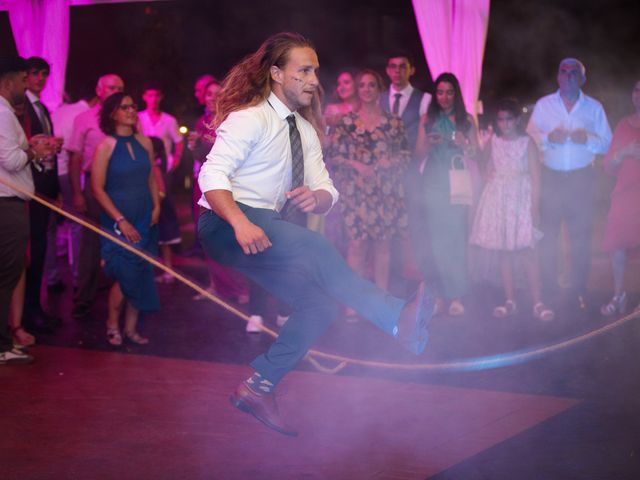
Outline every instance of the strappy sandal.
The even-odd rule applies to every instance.
[[[17,326],[15,327],[11,327],[11,331],[14,345],[21,347],[21,348],[33,346],[35,343],[35,337],[29,333],[21,326]]]
[[[534,305],[533,310],[534,317],[542,321],[552,321],[555,317],[555,313],[550,309],[545,306],[542,302],[539,302]]]
[[[515,301],[509,299],[505,301],[504,305],[498,306],[494,308],[493,312],[493,316],[497,318],[503,318],[514,315],[517,311],[517,306]]]
[[[145,345],[149,343],[149,341],[147,338],[143,337],[136,331],[131,332],[127,332],[125,331],[124,333],[127,340],[132,343],[140,345]]]
[[[604,316],[609,317],[614,315],[617,313],[624,314],[626,310],[627,299],[626,292],[621,293],[623,294],[613,296],[609,302],[605,305],[600,308],[600,313]]]
[[[107,342],[113,346],[121,346],[123,342],[122,336],[118,328],[114,328],[107,328]]]

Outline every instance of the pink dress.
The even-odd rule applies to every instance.
[[[491,140],[491,160],[495,174],[487,182],[478,204],[470,238],[470,243],[486,249],[512,251],[533,247],[543,235],[533,225],[531,210],[532,190],[528,159],[528,144],[530,140],[528,136],[521,136],[514,140],[507,140],[494,135]]]
[[[640,160],[629,157],[625,157],[616,169],[611,165],[611,161],[616,152],[634,141],[640,141],[640,127],[633,126],[630,121],[630,116],[620,121],[615,130],[611,146],[604,162],[605,170],[617,178],[615,186],[611,196],[611,204],[607,219],[603,244],[603,250],[610,251],[633,248],[640,245]]]

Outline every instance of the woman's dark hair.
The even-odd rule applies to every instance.
[[[445,72],[438,76],[434,83],[436,91],[440,83],[446,82],[453,86],[455,96],[453,109],[456,126],[456,130],[461,131],[466,133],[471,126],[462,96],[460,85],[458,80],[453,73]],[[428,121],[426,127],[429,131],[442,112],[442,109],[437,101],[436,94],[434,94],[427,111]]]
[[[500,130],[497,125],[497,117],[499,112],[509,112],[517,121],[516,127],[519,134],[524,134],[524,126],[522,123],[521,118],[522,110],[517,100],[510,98],[499,99],[495,106],[492,122],[495,134],[501,136]]]
[[[99,125],[101,130],[107,135],[114,135],[116,130],[116,125],[113,116],[114,114],[120,106],[125,97],[134,98],[130,95],[123,92],[116,92],[108,97],[104,102],[100,111],[99,118]],[[135,125],[133,128],[133,133],[137,132]]]
[[[159,166],[162,172],[166,172],[167,164],[167,159],[166,150],[163,142],[160,138],[153,136],[148,137],[152,144],[154,160],[154,163]]]

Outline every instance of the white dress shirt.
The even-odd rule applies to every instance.
[[[389,89],[389,111],[393,113],[393,106],[395,102],[395,94],[400,93],[398,116],[402,116],[412,94],[415,88],[410,84],[402,90],[396,90],[393,84]],[[424,93],[421,99],[419,110],[420,116],[422,116],[426,113],[431,100],[431,95],[428,93]]]
[[[55,133],[57,137],[63,137],[63,148],[57,157],[58,165],[58,176],[68,175],[69,153],[67,147],[71,139],[73,131],[73,126],[75,118],[80,114],[90,109],[88,104],[85,100],[81,100],[71,104],[64,104],[51,113],[51,117],[52,121],[55,126]]]
[[[179,132],[179,128],[176,118],[166,112],[161,112],[159,120],[154,124],[148,112],[145,110],[137,113],[143,134],[148,137],[154,136],[161,139],[163,143],[167,157],[167,166],[173,166],[179,159],[174,159],[174,145],[182,142],[182,136]]]
[[[29,147],[25,133],[16,116],[12,107],[4,97],[0,94],[0,178],[17,186],[30,193],[34,193],[34,186],[28,158],[26,151]],[[10,197],[17,196],[24,199],[28,199],[28,197],[0,183],[0,197]]]
[[[281,102],[275,94],[271,93],[268,99],[255,106],[232,112],[218,128],[216,140],[200,171],[198,181],[203,195],[199,201],[201,206],[211,209],[203,194],[212,190],[227,190],[232,192],[234,200],[252,207],[270,209],[280,211],[286,201],[285,194],[291,189],[292,173],[292,160],[287,117],[293,113]],[[304,184],[312,190],[322,189],[331,194],[334,205],[338,198],[338,194],[324,164],[320,141],[315,130],[311,124],[296,112],[295,116],[296,124],[300,134],[304,158]]]
[[[528,125],[527,131],[534,139],[542,152],[544,164],[550,169],[560,171],[571,171],[589,166],[597,154],[605,154],[608,150],[612,137],[612,133],[603,108],[600,102],[584,94],[580,91],[578,99],[572,109],[568,112],[559,92],[540,98],[536,104]],[[563,128],[569,132],[579,129],[585,129],[587,133],[587,141],[584,145],[575,143],[569,138],[562,144],[557,144],[549,141],[548,136],[555,128]]]

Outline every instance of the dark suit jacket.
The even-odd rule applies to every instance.
[[[44,195],[50,198],[56,198],[59,191],[59,187],[57,167],[57,156],[54,160],[54,168],[46,171],[39,171],[31,164],[34,183],[36,193]],[[44,133],[44,128],[37,113],[28,98],[24,98],[26,106],[24,115],[20,120],[28,139],[35,135]],[[53,124],[48,109],[43,104],[45,113],[50,125],[53,135]]]

